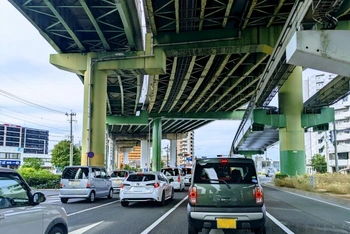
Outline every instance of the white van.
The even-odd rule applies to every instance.
[[[102,197],[113,198],[113,193],[112,182],[109,180],[110,178],[106,172],[106,168],[95,166],[68,166],[63,169],[60,184],[59,195],[62,203],[67,203],[68,199],[73,198],[84,198],[93,203],[96,197]]]

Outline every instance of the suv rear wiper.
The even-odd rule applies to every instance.
[[[228,188],[231,189],[230,185],[224,180],[214,179],[206,179],[206,181],[216,181],[225,183]]]

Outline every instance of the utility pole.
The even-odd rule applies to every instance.
[[[70,116],[70,121],[69,119],[70,125],[70,161],[69,165],[72,166],[73,164],[73,141],[72,126],[72,121],[73,123],[72,117],[76,115],[76,114],[71,112],[70,114],[66,113],[66,116]]]

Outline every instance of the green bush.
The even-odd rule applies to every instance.
[[[23,169],[18,169],[18,171],[30,186],[36,189],[59,189],[60,177],[60,175],[58,175],[54,174],[47,170],[43,169],[35,170],[37,169],[31,168],[21,168]]]
[[[275,177],[275,179],[283,179],[288,177],[288,175],[286,174],[276,174]]]

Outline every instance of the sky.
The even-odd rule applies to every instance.
[[[83,84],[75,74],[60,70],[49,63],[49,55],[57,53],[28,21],[6,0],[0,0],[0,7],[0,90],[0,125],[5,123],[46,130],[50,132],[49,149],[53,148],[55,144],[64,139],[68,139],[70,132],[69,118],[66,114],[75,113],[73,124],[74,143],[81,143],[83,107]],[[195,130],[194,152],[196,156],[215,156],[219,154],[226,155],[230,152],[231,145],[240,121],[227,121],[219,120]],[[267,153],[273,156],[278,154],[278,146],[271,146]],[[317,73],[309,68],[305,73],[309,75]],[[168,141],[162,141],[162,148],[169,144]]]

